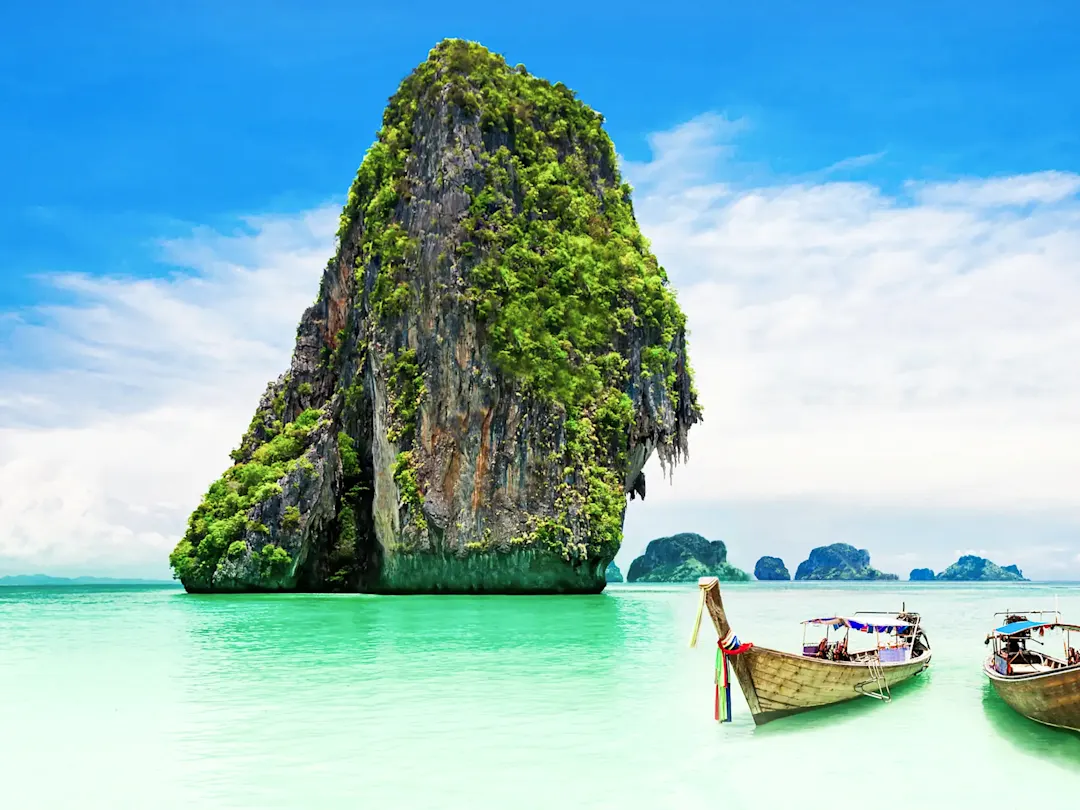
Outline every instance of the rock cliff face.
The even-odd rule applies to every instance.
[[[763,556],[757,562],[754,569],[754,575],[757,580],[762,581],[787,581],[792,578],[782,559],[770,556]]]
[[[812,550],[808,559],[800,564],[795,575],[796,580],[897,580],[897,575],[883,573],[871,567],[869,552],[843,543],[837,543],[824,547],[819,547]]]
[[[616,564],[612,561],[607,566],[605,574],[605,580],[609,583],[621,583],[625,581],[622,573]]]
[[[749,575],[728,563],[726,547],[722,541],[709,541],[695,533],[681,533],[673,536],[655,539],[649,543],[644,554],[634,560],[627,573],[627,582],[695,582],[701,576],[714,576],[727,581],[749,581]]]
[[[1025,581],[1019,568],[1012,565],[1003,568],[988,560],[974,555],[964,555],[956,562],[937,575],[937,580],[952,581]]]
[[[928,568],[916,568],[911,571],[909,575],[909,581],[932,581],[935,577],[933,570]]]
[[[211,486],[169,561],[188,591],[331,590],[386,592],[589,592],[603,589],[606,569],[620,545],[627,494],[644,497],[643,464],[656,452],[666,468],[686,454],[688,429],[701,418],[686,357],[684,317],[633,216],[629,187],[622,183],[601,118],[564,87],[535,77],[475,44],[449,40],[438,45],[392,97],[376,141],[363,160],[341,217],[336,252],[324,271],[317,299],[300,320],[290,369],[268,387],[225,475]]]

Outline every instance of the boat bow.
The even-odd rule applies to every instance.
[[[740,654],[749,651],[753,644],[740,643],[727,617],[721,596],[718,577],[702,577],[698,583],[701,594],[697,618],[690,644],[695,647],[703,610],[708,611],[718,635],[718,647],[730,660],[743,694],[755,719],[761,714],[761,708],[754,682],[752,670],[749,664],[748,656]]]

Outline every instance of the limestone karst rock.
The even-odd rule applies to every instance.
[[[807,559],[798,566],[795,576],[795,580],[897,580],[897,575],[884,573],[870,566],[870,555],[866,549],[858,549],[846,543],[835,543],[828,546],[814,548]]]
[[[754,572],[755,578],[760,581],[787,581],[791,579],[791,575],[781,558],[770,556],[762,556],[755,565]]]
[[[748,574],[727,562],[727,547],[721,540],[710,541],[696,533],[680,533],[669,537],[658,538],[650,541],[644,553],[633,561],[627,573],[627,582],[696,582],[701,576],[715,576],[724,581],[746,581],[750,579]]]
[[[342,213],[335,254],[325,268],[316,301],[301,317],[289,370],[268,387],[229,467],[190,517],[186,533],[169,559],[188,591],[331,590],[386,592],[596,592],[605,585],[605,570],[620,546],[628,492],[644,497],[643,465],[654,452],[667,467],[686,454],[688,429],[701,418],[686,355],[685,322],[666,276],[640,233],[603,119],[566,88],[531,75],[474,43],[448,39],[437,46],[390,100],[377,140],[363,160]]]
[[[954,563],[938,574],[935,579],[945,581],[1025,581],[1019,568],[1014,565],[1001,567],[987,559],[974,555],[963,555]]]

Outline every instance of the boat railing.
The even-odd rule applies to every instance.
[[[916,621],[913,627],[911,637],[911,642],[906,648],[904,660],[906,661],[910,659],[914,651],[914,644],[920,631],[921,625],[921,614],[915,614],[916,618]]]
[[[902,617],[906,619],[913,616],[915,620],[911,630],[910,641],[905,641],[899,631],[894,631],[897,639],[897,644],[882,643],[879,639],[877,644],[878,660],[882,663],[899,663],[909,661],[913,655],[915,638],[917,639],[921,625],[921,614],[906,611],[906,603],[899,612],[893,611],[856,611],[854,615],[873,615]]]
[[[1009,610],[996,612],[992,615],[997,616],[1004,616],[1021,615],[1025,616],[1030,615],[1041,615],[1052,614],[1058,617],[1056,621],[1060,622],[1060,611],[1056,609],[1052,610],[1017,610]]]
[[[846,645],[842,648],[844,654],[842,660],[859,661],[873,660],[880,664],[894,664],[905,663],[911,660],[914,654],[915,643],[921,628],[921,616],[916,613],[881,611],[857,611],[855,615],[903,616],[914,618],[914,623],[904,626],[904,633],[898,627],[880,631],[874,628],[874,644],[871,648],[848,653]],[[833,659],[834,652],[840,645],[841,641],[829,642],[829,625],[825,625],[825,637],[817,642],[807,642],[807,630],[814,620],[803,620],[803,636],[800,649],[802,657]],[[845,632],[845,639],[850,631]]]

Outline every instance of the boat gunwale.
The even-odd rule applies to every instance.
[[[1049,670],[1045,672],[1023,673],[1008,675],[1004,675],[996,671],[992,666],[993,656],[984,660],[983,665],[984,673],[993,681],[1005,683],[1027,682],[1044,678],[1070,674],[1080,676],[1080,663]]]
[[[846,667],[866,668],[867,664],[871,663],[887,671],[907,666],[923,660],[929,660],[933,651],[928,647],[919,655],[903,661],[882,662],[875,658],[857,661],[838,661],[813,657],[767,647],[755,646],[751,649],[761,652],[767,652],[771,654],[817,665],[828,665]]]

